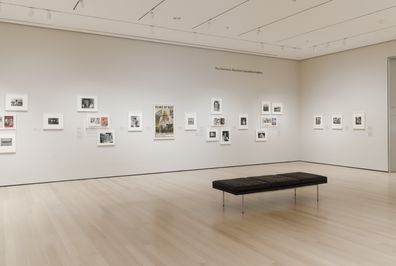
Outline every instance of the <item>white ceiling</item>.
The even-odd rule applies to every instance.
[[[0,21],[85,32],[184,45],[293,59],[304,59],[396,39],[396,0],[79,0],[0,0]]]

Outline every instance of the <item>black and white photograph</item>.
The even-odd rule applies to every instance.
[[[223,129],[222,131],[221,129],[220,136],[220,144],[225,145],[231,144],[231,131],[228,129]]]
[[[44,113],[43,116],[43,130],[63,130],[63,114],[61,113]]]
[[[211,101],[211,114],[213,115],[222,114],[222,99],[218,98],[212,98]]]
[[[225,126],[226,122],[225,117],[223,116],[214,116],[212,117],[211,118],[211,126],[216,127],[220,127]]]
[[[279,123],[279,121],[277,117],[271,117],[271,127],[278,127]]]
[[[207,131],[207,136],[206,141],[209,142],[215,142],[219,141],[219,131],[216,129],[212,129],[208,128]]]
[[[261,116],[260,119],[260,126],[261,128],[270,127],[272,126],[272,117],[270,116]]]
[[[0,153],[15,153],[16,151],[16,135],[14,134],[0,134]]]
[[[313,128],[316,129],[322,129],[324,128],[323,123],[323,115],[314,115],[313,120]]]
[[[15,130],[16,128],[16,116],[12,114],[0,114],[0,130]]]
[[[97,96],[78,96],[77,99],[77,111],[80,112],[97,112],[98,110],[98,103]]]
[[[256,132],[256,142],[263,142],[267,141],[267,129],[257,129]]]
[[[353,129],[356,130],[365,130],[366,128],[366,117],[365,113],[361,112],[362,113],[354,113],[353,116]]]
[[[195,113],[185,113],[185,130],[188,131],[193,131],[197,130],[197,114]]]
[[[140,112],[129,112],[128,115],[128,131],[142,131],[143,129],[143,120],[142,113]]]
[[[275,115],[282,115],[283,113],[283,104],[279,103],[272,103],[272,114]]]
[[[110,119],[109,115],[88,115],[86,121],[86,128],[89,129],[103,129],[110,128]]]
[[[270,115],[271,113],[271,102],[266,101],[262,101],[261,106],[261,114],[264,115]]]
[[[113,131],[101,131],[103,132],[98,132],[98,136],[97,143],[98,146],[114,146],[115,144],[115,132]]]
[[[342,122],[343,118],[342,115],[338,114],[333,114],[331,118],[332,125],[332,129],[340,130],[343,129],[343,120]]]
[[[26,94],[6,94],[5,101],[5,110],[8,111],[28,111],[28,95]]]
[[[248,115],[246,114],[241,114],[239,115],[238,124],[238,129],[241,130],[247,130],[248,128]]]

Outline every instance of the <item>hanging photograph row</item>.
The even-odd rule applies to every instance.
[[[361,112],[357,113],[352,114],[352,121],[353,129],[356,130],[365,130],[366,128],[366,117],[365,113]],[[340,114],[334,114],[332,115],[331,116],[331,128],[335,130],[341,130],[344,128],[343,123],[343,116]],[[316,129],[324,129],[324,120],[323,115],[314,115],[313,120],[313,128]]]

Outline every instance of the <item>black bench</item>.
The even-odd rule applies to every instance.
[[[244,195],[253,193],[289,189],[294,189],[294,194],[296,199],[296,188],[300,187],[317,185],[317,201],[319,201],[319,184],[327,183],[327,177],[319,175],[301,172],[292,172],[294,173],[289,173],[274,175],[257,176],[222,180],[215,180],[212,184],[213,188],[223,191],[223,208],[224,206],[224,191],[236,195],[242,195],[242,213],[244,213]]]

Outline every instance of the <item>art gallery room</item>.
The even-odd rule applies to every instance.
[[[43,266],[204,265],[396,265],[396,0],[13,0],[0,0],[0,266]]]

